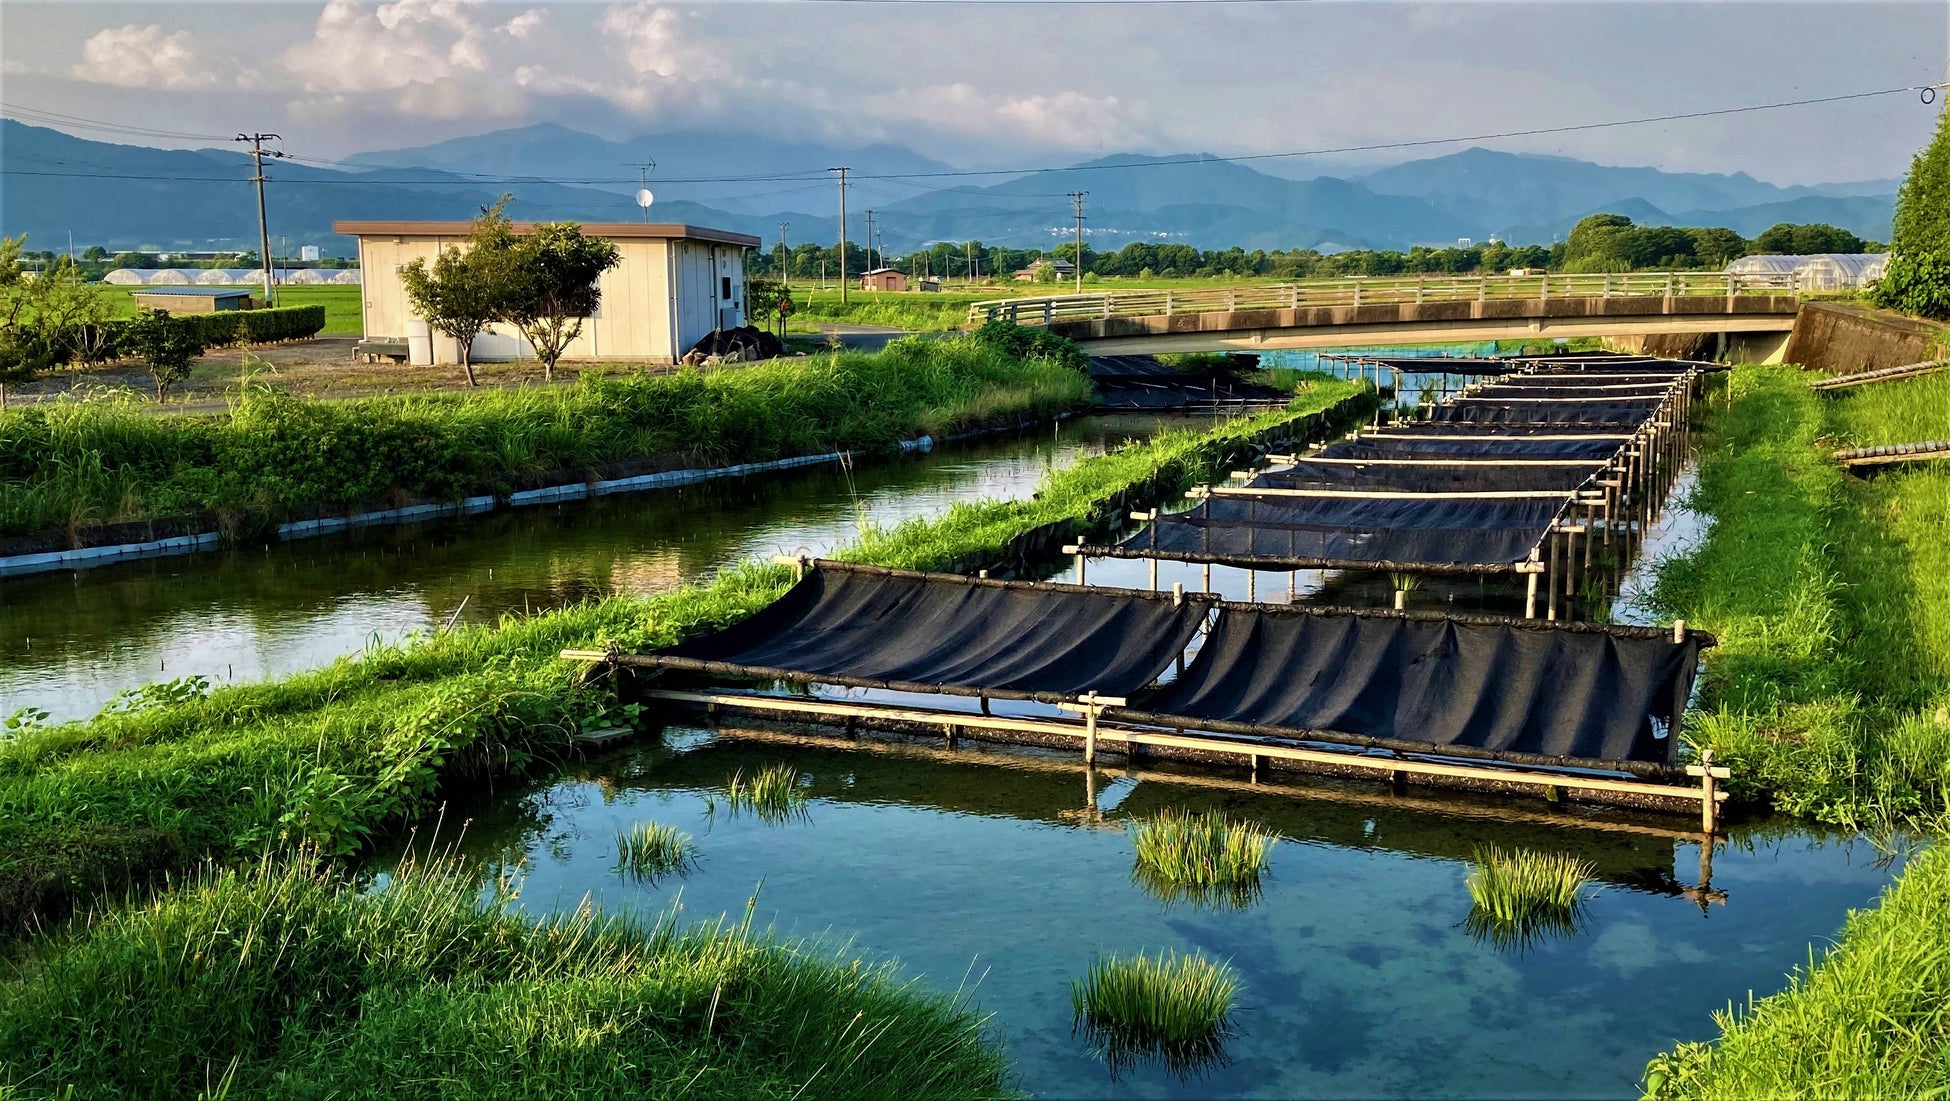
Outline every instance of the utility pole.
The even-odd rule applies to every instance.
[[[787,232],[789,225],[789,221],[780,221],[778,225],[780,233],[780,249],[781,281],[783,285],[789,285],[789,259],[790,255],[786,240]]]
[[[876,211],[871,208],[865,211],[866,219],[866,245],[868,253],[868,271],[876,269],[881,265],[876,259],[875,230],[874,223]]]
[[[973,244],[972,240],[965,244],[965,249],[968,266],[969,279],[972,284],[975,280],[975,264],[972,250]]]
[[[846,197],[847,175],[851,168],[837,167],[827,170],[838,174],[839,188],[839,276],[840,296],[842,305],[847,303],[846,258],[847,243],[846,236]]]
[[[1083,262],[1083,249],[1084,201],[1088,192],[1080,190],[1067,194],[1073,202],[1075,211],[1076,231],[1075,279],[1076,293],[1081,294],[1082,290]]]
[[[655,161],[625,163],[625,167],[634,167],[639,170],[640,186],[640,191],[648,191],[647,177],[649,172],[655,168]],[[648,224],[650,220],[650,206],[639,203],[642,209],[644,222]]]
[[[253,179],[256,189],[260,229],[260,256],[263,263],[265,306],[272,305],[273,282],[264,189],[266,180],[263,167],[263,157],[268,155],[278,159],[287,155],[281,151],[271,151],[267,154],[261,144],[266,141],[281,141],[281,135],[266,133],[238,134],[234,141],[250,143],[255,172]]]

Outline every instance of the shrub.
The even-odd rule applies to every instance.
[[[1088,357],[1076,342],[1040,327],[1023,326],[997,318],[989,320],[974,331],[974,339],[1019,359],[1043,358],[1078,371],[1088,370]]]
[[[1930,252],[1892,255],[1884,276],[1872,285],[1868,293],[1869,300],[1875,305],[1914,316],[1940,320],[1950,320],[1950,255]]]

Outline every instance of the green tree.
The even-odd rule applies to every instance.
[[[1946,110],[1931,143],[1918,153],[1898,194],[1891,244],[1892,259],[1886,274],[1870,290],[1870,299],[1878,305],[1941,320],[1950,320],[1950,110]]]
[[[578,223],[563,222],[538,225],[530,234],[491,244],[490,262],[500,286],[500,318],[517,326],[544,365],[545,380],[552,380],[553,367],[569,343],[580,335],[584,321],[599,307],[601,294],[597,279],[621,261],[617,248],[607,239],[584,236]]]
[[[769,328],[772,321],[776,318],[781,338],[784,334],[785,320],[793,308],[788,287],[780,280],[751,279],[746,282],[745,302],[747,315],[751,320],[765,324]]]
[[[430,272],[423,258],[414,260],[402,270],[402,281],[414,309],[434,330],[455,340],[469,387],[479,385],[471,360],[471,345],[480,332],[502,315],[500,263],[508,255],[505,243],[513,240],[512,228],[503,212],[509,197],[505,195],[477,218],[468,248],[451,247],[439,253]]]
[[[206,350],[199,328],[191,319],[173,315],[164,310],[144,309],[128,324],[125,335],[129,350],[147,362],[156,385],[158,402],[165,400],[168,389],[189,378],[194,360]]]
[[[1800,224],[1780,223],[1764,231],[1754,239],[1754,247],[1759,253],[1798,255],[1821,253],[1852,253],[1864,251],[1867,242],[1849,231],[1827,224]]]
[[[29,381],[36,373],[65,362],[92,362],[107,356],[112,306],[104,289],[84,282],[77,267],[63,256],[46,259],[37,273],[25,270],[22,238],[0,238],[0,408],[5,404],[4,385]]]

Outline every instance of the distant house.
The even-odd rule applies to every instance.
[[[896,268],[882,267],[868,271],[861,276],[859,286],[862,291],[886,291],[903,292],[909,290],[909,277]]]
[[[1055,278],[1059,280],[1075,276],[1075,267],[1071,262],[1061,259],[1038,259],[1027,267],[1013,273],[1013,279],[1018,282],[1035,282],[1041,280],[1046,270],[1053,271]]]
[[[132,293],[133,303],[139,308],[161,309],[171,313],[205,313],[249,309],[251,304],[251,293],[248,289],[236,288],[191,286],[148,286]]]
[[[925,276],[919,280],[916,290],[923,292],[940,292],[942,288],[941,280],[937,277]]]

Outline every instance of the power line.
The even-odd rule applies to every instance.
[[[1950,88],[1950,81],[1829,96],[1598,122],[1256,154],[1183,156],[1120,163],[854,175],[851,179],[899,182],[924,179],[1014,177],[1053,172],[1104,171],[1178,166],[1202,163],[1236,163],[1406,149],[1524,137],[1544,136],[1709,118],[1839,103]],[[460,175],[506,183],[551,183],[569,185],[620,185],[632,182],[625,178],[512,176],[440,171],[447,175]],[[4,174],[26,176],[85,177],[190,182],[235,182],[233,178],[122,173],[110,174],[46,172],[0,169]],[[349,179],[345,180],[285,180],[285,186],[341,186],[363,184],[410,186],[478,186],[469,180],[389,179]],[[822,173],[792,173],[667,178],[665,183],[793,182],[822,179]],[[290,159],[313,164],[349,164],[293,155]],[[897,0],[901,2],[939,3],[959,0]],[[1025,3],[1029,0],[992,0],[1001,3]],[[831,0],[835,2],[880,2],[876,0]],[[823,0],[790,0],[794,2],[827,2]]]

